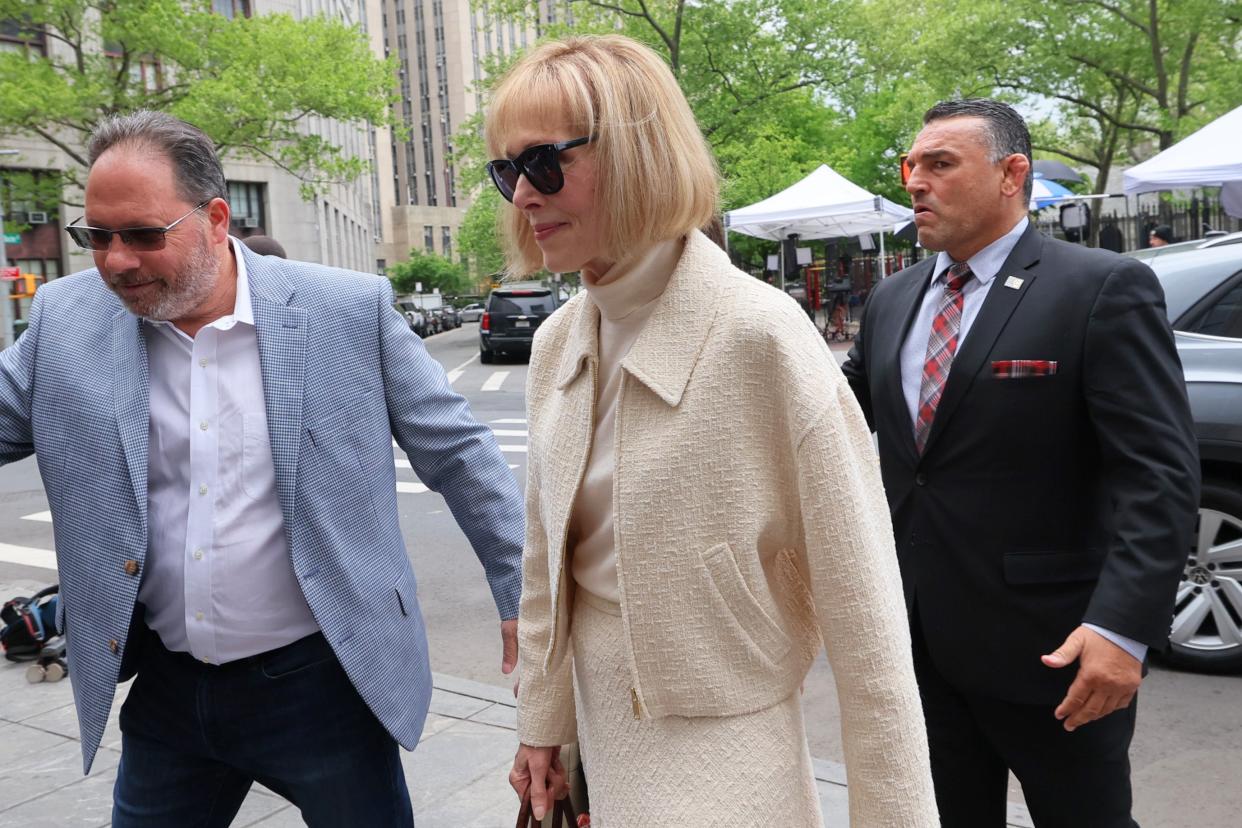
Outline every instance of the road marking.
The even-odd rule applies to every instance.
[[[52,522],[52,513],[49,511],[44,511],[24,516],[21,519],[25,520],[50,523]]]
[[[396,491],[399,493],[406,493],[415,494],[424,493],[429,491],[428,487],[420,483],[398,481],[396,484]]]
[[[402,469],[412,469],[412,466],[408,460],[404,460],[399,458],[395,458],[395,467]]]
[[[454,368],[449,372],[450,374],[462,371],[468,366],[474,362],[479,358],[479,354],[476,352],[472,357]]]
[[[503,418],[501,419],[496,419],[489,421],[493,424],[526,424],[527,420],[523,418]]]
[[[56,571],[56,557],[54,551],[0,543],[0,561],[13,564]]]
[[[496,437],[528,437],[528,430],[514,430],[498,429],[492,428],[493,432]]]
[[[492,391],[499,391],[503,383],[508,376],[510,372],[506,371],[498,371],[493,373],[483,385],[481,391],[485,392]]]
[[[527,453],[528,449],[526,445],[508,445],[502,444],[498,446],[502,452],[521,453]]]
[[[464,374],[464,371],[460,369],[455,369],[448,372],[447,377],[449,384],[451,385]]]
[[[509,469],[511,470],[519,468],[519,466],[515,464],[508,464]]]

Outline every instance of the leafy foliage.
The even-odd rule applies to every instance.
[[[353,180],[368,164],[360,154],[304,129],[308,116],[350,124],[393,124],[389,110],[394,88],[394,64],[373,57],[366,37],[356,28],[323,16],[298,20],[281,13],[229,19],[213,13],[207,0],[0,0],[0,20],[19,20],[27,37],[41,38],[47,47],[0,52],[0,135],[38,135],[61,149],[70,161],[63,184],[80,184],[86,160],[83,148],[91,131],[104,116],[145,108],[166,111],[199,126],[216,141],[221,154],[268,159],[300,179],[305,198],[331,183]]]
[[[417,249],[410,249],[409,259],[391,264],[385,270],[397,294],[431,293],[438,289],[441,294],[454,295],[468,291],[473,286],[462,265],[435,253],[430,253]]]

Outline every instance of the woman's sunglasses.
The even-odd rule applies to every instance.
[[[564,177],[559,161],[559,152],[585,144],[593,140],[593,135],[558,143],[538,145],[526,149],[515,158],[488,161],[487,169],[495,185],[505,199],[512,202],[519,177],[524,175],[534,188],[545,195],[552,195],[564,187]]]
[[[76,244],[85,249],[102,252],[109,250],[113,236],[119,236],[123,244],[135,251],[149,252],[164,249],[166,234],[190,215],[210,203],[208,199],[165,227],[137,227],[118,230],[112,230],[77,224],[82,218],[76,219],[64,229]]]

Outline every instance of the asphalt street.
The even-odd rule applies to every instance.
[[[1242,824],[1242,732],[1242,676],[1206,676],[1172,671],[1156,665],[1139,694],[1138,728],[1132,750],[1136,819],[1146,827],[1224,828]],[[506,688],[513,682],[500,672],[499,620],[477,560],[439,495],[422,489],[396,449],[402,527],[419,582],[419,597],[428,625],[433,669],[437,672]],[[469,323],[456,330],[427,339],[427,350],[446,368],[456,390],[466,396],[477,419],[492,428],[518,482],[524,482],[527,444],[524,408],[525,361],[504,360],[485,366],[478,362],[477,324]],[[55,581],[52,526],[34,457],[0,468],[0,581]],[[804,697],[812,756],[838,762],[844,761],[832,673],[822,655],[806,680]],[[1021,801],[1020,788],[1013,784],[1010,799]]]

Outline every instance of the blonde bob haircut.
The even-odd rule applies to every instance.
[[[709,223],[716,213],[719,179],[714,159],[685,98],[666,63],[648,47],[621,35],[575,37],[543,43],[511,67],[495,89],[485,120],[486,141],[492,158],[502,158],[513,132],[534,127],[566,128],[569,139],[593,135],[593,142],[570,152],[591,153],[596,165],[595,208],[606,212],[604,249],[597,254],[612,262],[653,242],[680,237]],[[509,275],[521,276],[543,269],[543,258],[526,215],[510,205],[499,216]]]

